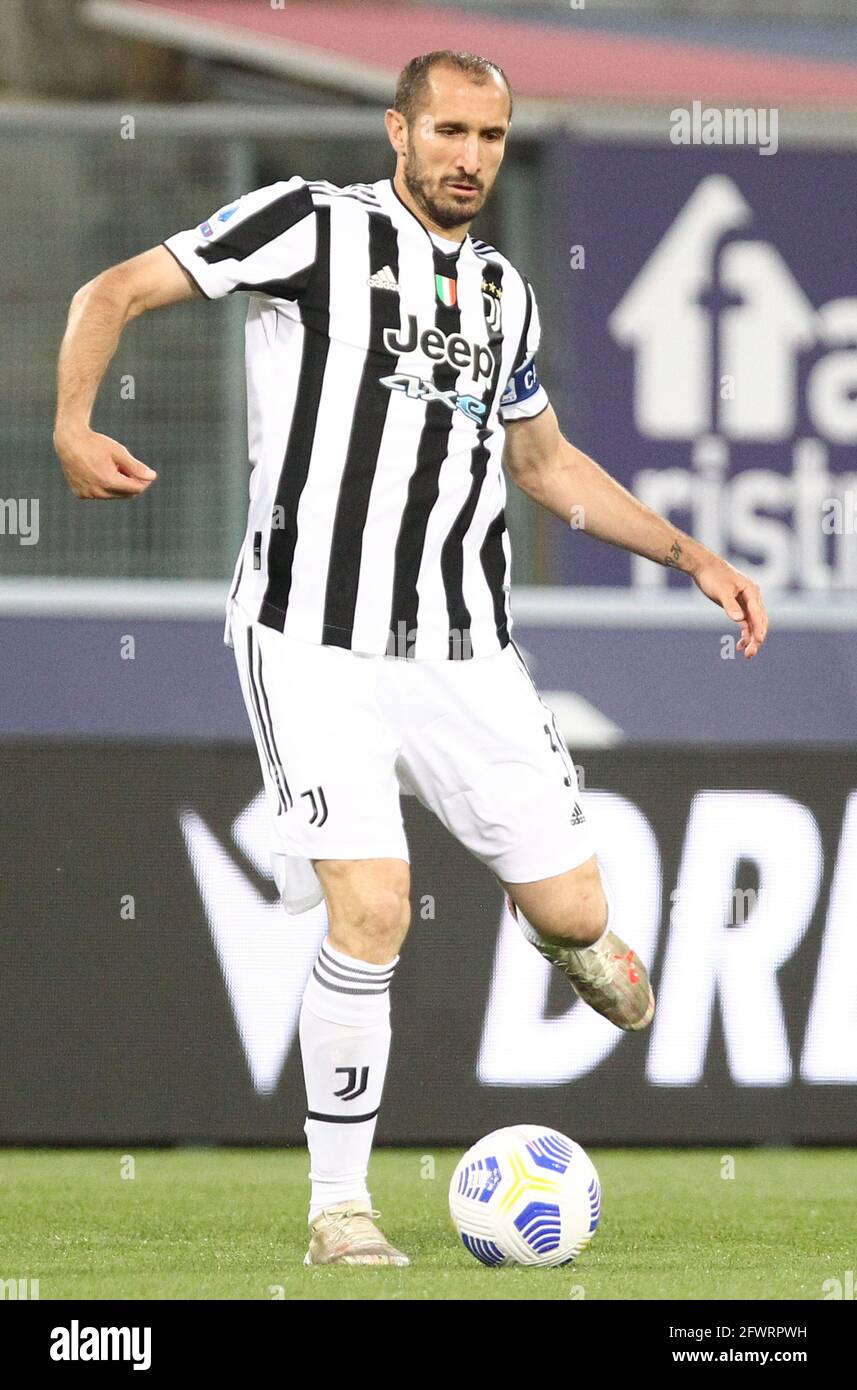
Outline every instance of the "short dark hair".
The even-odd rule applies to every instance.
[[[483,57],[471,53],[451,50],[441,50],[415,57],[402,71],[398,79],[394,100],[394,108],[404,116],[410,128],[413,124],[427,96],[428,82],[431,73],[436,66],[447,66],[464,73],[477,83],[486,83],[493,77],[500,76],[508,89],[510,106],[509,117],[511,121],[514,98],[510,82],[504,70],[497,64]]]

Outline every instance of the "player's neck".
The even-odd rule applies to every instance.
[[[452,228],[443,227],[433,221],[424,211],[416,201],[408,188],[400,171],[397,172],[393,180],[393,186],[399,198],[413,215],[428,232],[451,241],[463,243],[469,231],[470,223]]]

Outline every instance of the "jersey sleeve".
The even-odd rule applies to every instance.
[[[528,280],[524,280],[527,297],[524,324],[515,368],[500,402],[500,418],[504,423],[517,420],[531,419],[542,413],[550,403],[546,390],[540,383],[535,359],[541,340],[541,327],[536,297]]]
[[[275,298],[297,299],[307,284],[316,254],[316,217],[310,189],[302,178],[296,177],[245,194],[236,201],[219,209],[198,227],[177,232],[162,242],[209,300],[239,291]]]

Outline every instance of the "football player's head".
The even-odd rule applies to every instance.
[[[502,162],[512,114],[513,96],[506,74],[496,64],[472,54],[442,51],[417,57],[403,70],[397,85],[394,107],[386,112],[387,131],[398,158],[397,171],[418,207],[436,226],[451,230],[469,224],[487,202]]]

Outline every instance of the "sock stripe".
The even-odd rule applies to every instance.
[[[332,990],[344,992],[376,994],[384,994],[389,992],[389,983],[384,983],[378,987],[370,986],[366,981],[349,981],[349,983],[337,983],[337,981],[347,981],[350,977],[341,977],[325,973],[324,967],[314,969],[315,978]]]
[[[389,988],[390,977],[367,977],[340,971],[319,958],[316,962],[316,967],[325,978],[334,981],[341,981],[352,985]]]
[[[319,982],[322,986],[334,992],[349,995],[382,995],[389,993],[389,988],[386,984],[379,988],[365,988],[344,986],[331,983],[320,974],[314,966],[312,973],[313,978]]]
[[[390,979],[394,973],[395,965],[387,967],[379,967],[374,970],[352,966],[339,959],[334,958],[322,943],[320,950],[320,956],[329,967],[346,973],[351,976],[362,977],[373,980]]]
[[[307,1111],[307,1119],[321,1121],[330,1123],[351,1124],[360,1123],[375,1119],[379,1112],[378,1108],[371,1113],[360,1115],[335,1115],[312,1111]]]

